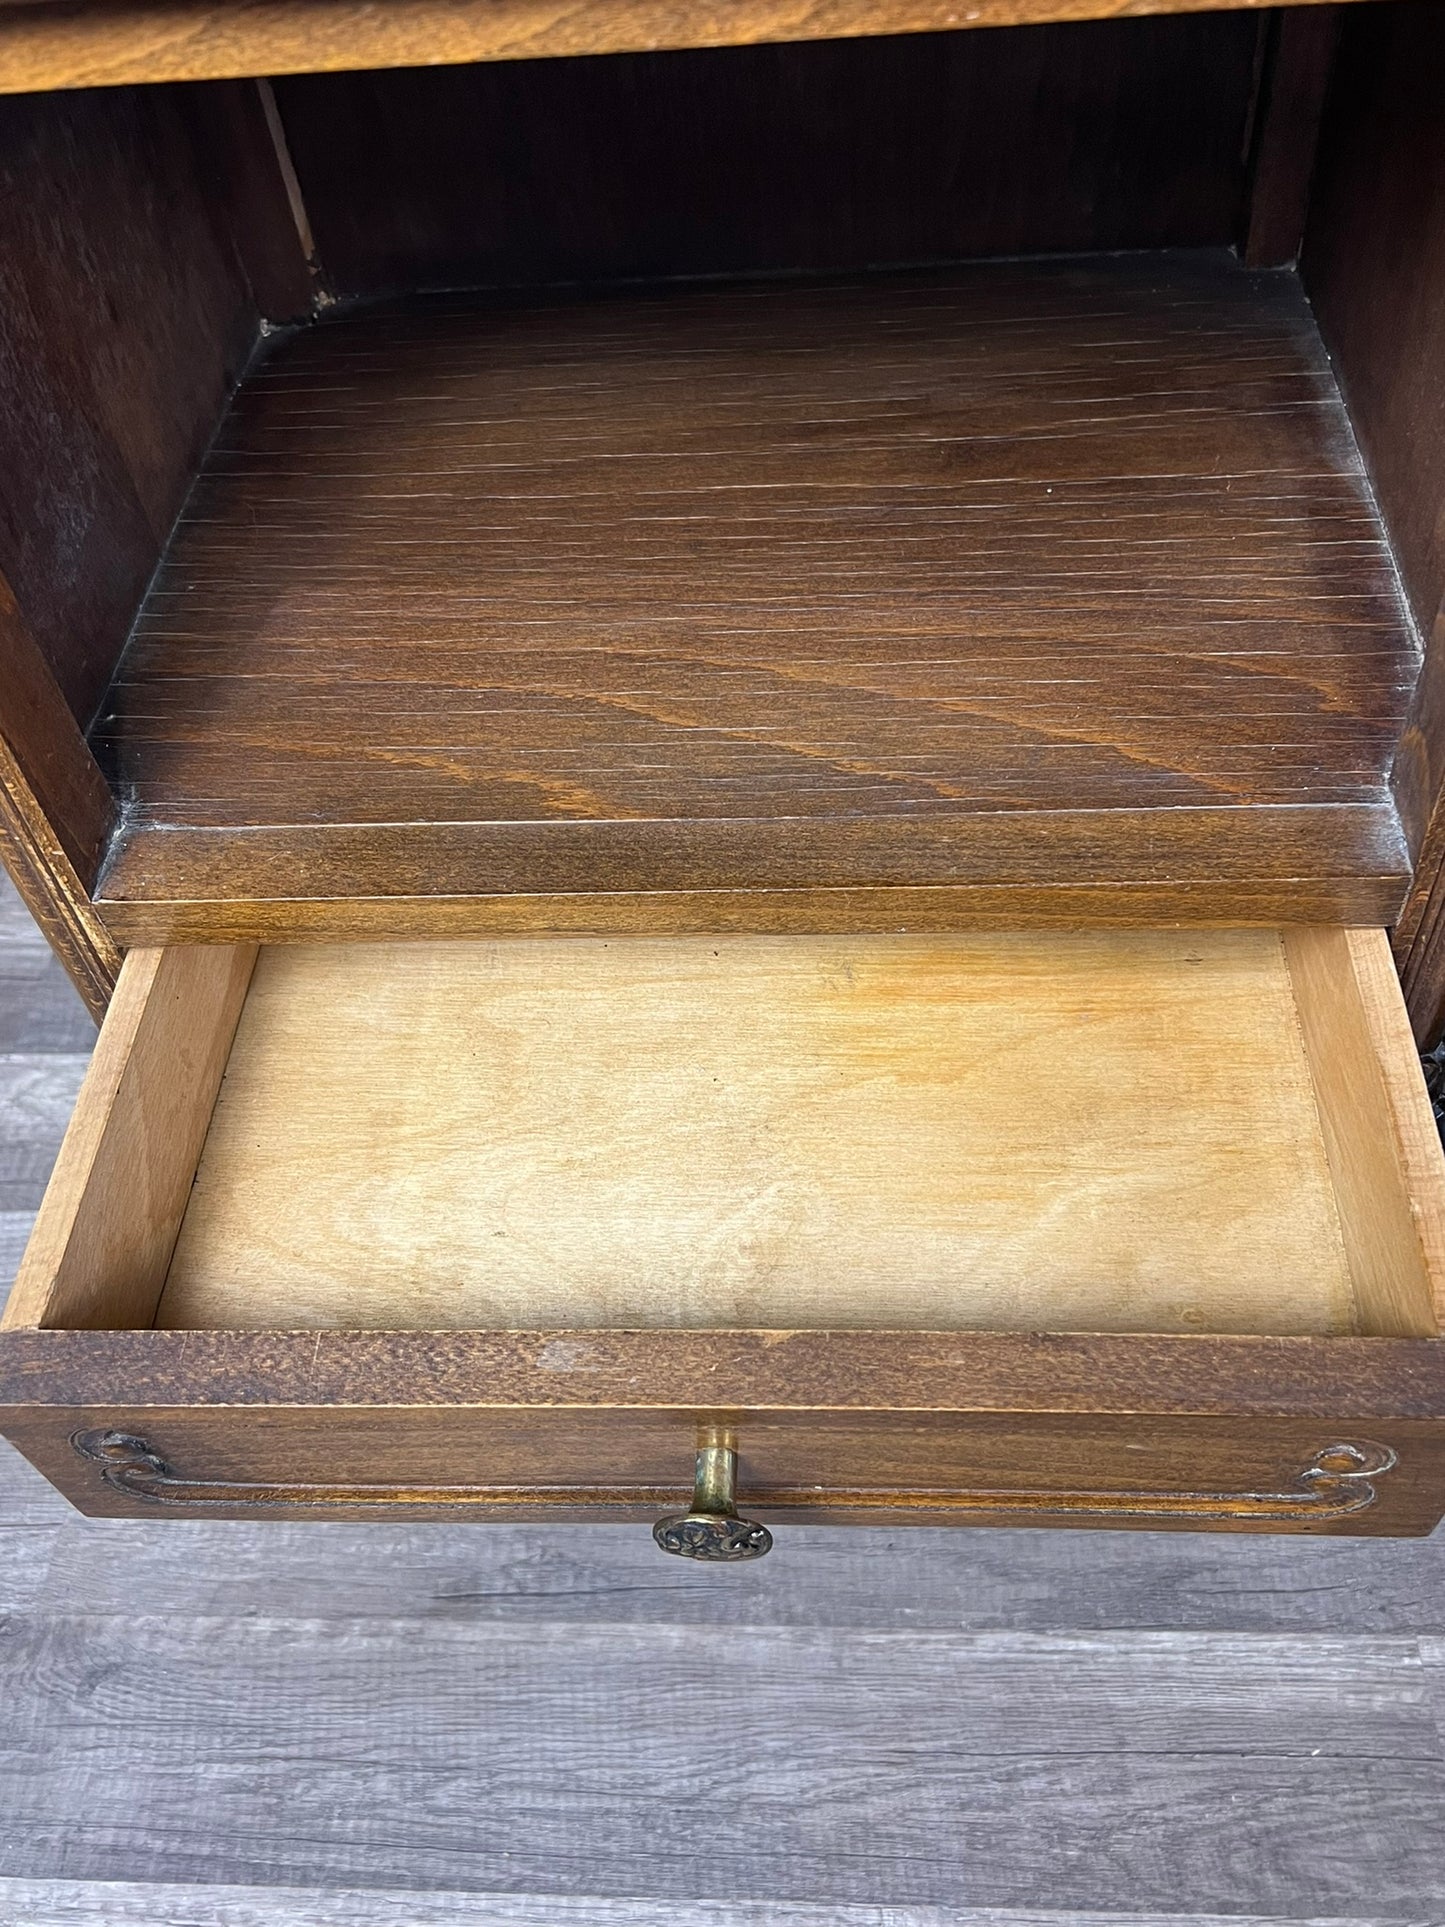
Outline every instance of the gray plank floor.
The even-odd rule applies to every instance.
[[[636,1529],[86,1522],[0,1445],[0,1927],[829,1927],[1361,1927],[1442,1927],[1445,1919],[1445,1540],[1391,1543],[1108,1533],[793,1530],[762,1565],[717,1573],[665,1562]],[[0,892],[0,1267],[12,1271],[94,1035],[74,994],[7,889]]]

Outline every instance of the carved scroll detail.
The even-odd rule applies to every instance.
[[[1389,1447],[1365,1441],[1328,1443],[1280,1489],[1227,1491],[994,1489],[915,1491],[874,1489],[767,1489],[754,1495],[754,1502],[773,1512],[900,1510],[931,1513],[940,1520],[1026,1515],[1088,1518],[1323,1523],[1360,1513],[1376,1502],[1375,1482],[1397,1465],[1397,1455]],[[71,1442],[82,1456],[96,1463],[107,1486],[133,1499],[174,1509],[363,1509],[452,1508],[497,1512],[551,1506],[588,1510],[640,1510],[667,1503],[677,1488],[654,1486],[524,1486],[248,1480],[189,1477],[177,1473],[143,1438],[104,1428],[75,1434]]]

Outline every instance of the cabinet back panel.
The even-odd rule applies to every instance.
[[[806,271],[1020,253],[1229,243],[1235,235],[1245,183],[1244,155],[1261,21],[1240,13],[1038,28],[298,78],[278,83],[277,96],[320,255],[341,293],[770,271]]]

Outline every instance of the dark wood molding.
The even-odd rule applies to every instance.
[[[54,676],[32,636],[6,582],[0,577],[0,737],[20,782],[24,783],[67,862],[85,886],[93,884],[116,815],[104,776],[86,744]]]
[[[0,578],[0,854],[30,912],[62,959],[93,1014],[103,1016],[119,970],[120,950],[92,907],[89,894],[115,820],[115,806],[105,779],[85,743],[57,683],[22,618],[7,585]]]

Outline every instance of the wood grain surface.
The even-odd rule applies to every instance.
[[[1301,1921],[1297,1917],[1129,1911],[1128,1915],[965,1907],[722,1900],[429,1891],[423,1896],[410,1889],[345,1887],[329,1890],[180,1882],[26,1879],[0,1877],[0,1907],[11,1906],[25,1927],[1420,1927],[1400,1916]]]
[[[755,0],[722,0],[704,9],[671,0],[482,0],[389,0],[384,8],[351,0],[123,0],[120,5],[26,3],[0,8],[0,92],[23,92],[144,82],[207,79],[782,41],[966,27],[1008,27],[1063,20],[1213,9],[1221,0],[967,0]]]
[[[142,1614],[91,1620],[62,1613],[21,1618],[4,1648],[3,1679],[13,1740],[0,1767],[9,1852],[62,1878],[411,1888],[420,1907],[434,1888],[626,1897],[658,1888],[660,1858],[704,1862],[706,1886],[730,1902],[1010,1907],[1044,1890],[1053,1909],[1188,1910],[1431,1920],[1440,1896],[1441,1744],[1415,1639],[961,1633],[654,1627],[643,1642],[628,1628],[172,1618]],[[695,1705],[721,1666],[728,1745],[699,1752]],[[133,1799],[137,1762],[144,1762],[148,1799]]]
[[[300,1412],[310,1424],[343,1424],[401,1405],[469,1414],[487,1410],[635,1410],[679,1414],[754,1407],[774,1411],[1083,1414],[1319,1419],[1436,1428],[1445,1412],[1445,1347],[1430,1339],[1069,1334],[862,1332],[464,1332],[84,1330],[10,1330],[4,1334],[4,1392],[18,1418],[70,1408],[124,1408],[139,1429],[147,1414],[211,1417],[224,1406],[237,1450],[267,1433],[252,1422],[255,1409]]]
[[[1384,1333],[1432,1335],[1445,1324],[1445,1163],[1385,933],[1315,927],[1284,932],[1284,943],[1353,1281],[1359,1329]]]
[[[102,1014],[119,969],[119,951],[95,913],[89,894],[117,814],[106,780],[90,752],[54,673],[20,612],[7,580],[0,574],[0,658],[5,668],[0,696],[0,861],[94,1014]]]
[[[1274,932],[927,938],[751,938],[284,947],[263,952],[238,1029],[156,1319],[161,1326],[229,1328],[863,1327],[1320,1332],[1347,1330],[1434,1331],[1425,1272],[1402,1178],[1357,1212],[1394,1264],[1363,1262],[1357,1307],[1286,958]],[[1339,1133],[1372,1129],[1361,1106]],[[1421,1209],[1445,1195],[1439,1174]],[[1343,1025],[1322,1019],[1331,1047]]]
[[[100,892],[111,924],[131,941],[198,927],[233,899],[274,936],[344,930],[355,899],[520,897],[545,928],[548,896],[1004,883],[1026,917],[1031,890],[1090,888],[1097,918],[1112,886],[1168,885],[1197,915],[1228,919],[1234,880],[1252,908],[1277,883],[1295,915],[1304,878],[1324,920],[1388,921],[1402,861],[1383,778],[1415,669],[1415,647],[1331,376],[1296,282],[1207,255],[1021,264],[840,284],[674,291],[545,306],[447,301],[359,315],[302,334],[247,383],[180,526],[94,740],[134,801],[132,825]]]
[[[1421,629],[1427,631],[1445,594],[1445,533],[1439,510],[1445,495],[1445,329],[1439,293],[1445,286],[1445,160],[1438,149],[1433,108],[1445,69],[1445,23],[1429,0],[1406,0],[1405,4],[1345,11],[1334,87],[1321,135],[1317,171],[1301,269],[1379,497]]]
[[[173,92],[144,91],[0,101],[0,192],[6,208],[5,248],[0,253],[0,417],[6,425],[5,461],[0,466],[0,570],[82,729],[92,720],[178,509],[255,337],[257,314],[229,236],[211,208],[181,101]]]
[[[1321,164],[1304,259],[1306,279],[1343,386],[1428,649],[1391,778],[1416,865],[1415,884],[1398,920],[1396,943],[1415,1029],[1423,1044],[1437,1041],[1445,1024],[1445,630],[1439,618],[1445,595],[1445,324],[1445,165],[1436,136],[1436,104],[1445,75],[1445,32],[1437,9],[1406,4],[1346,23],[1339,78],[1321,146]]]
[[[335,291],[350,295],[405,294],[415,290],[759,273],[813,273],[1048,252],[1230,245],[1249,178],[1245,152],[1257,50],[1268,15],[1229,12],[1057,25],[1024,33],[950,33],[302,77],[276,83],[276,96],[320,253]]]
[[[1287,6],[1272,17],[1267,29],[1256,124],[1248,210],[1240,253],[1248,267],[1292,266],[1299,253],[1308,215],[1320,125],[1328,94],[1344,14],[1339,7],[1305,9]]]
[[[250,951],[201,947],[129,953],[4,1315],[19,1324],[80,1326],[149,1320],[163,1279],[254,958]]]

